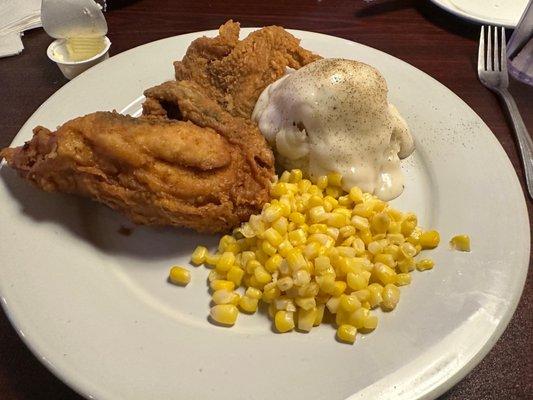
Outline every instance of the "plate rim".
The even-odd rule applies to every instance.
[[[458,8],[452,3],[447,0],[429,0],[434,4],[444,10],[458,17],[466,20],[472,22],[479,24],[486,24],[500,26],[510,29],[515,29],[518,24],[506,19],[489,19],[472,15]]]
[[[433,399],[448,391],[472,371],[494,346],[507,327],[515,312],[524,290],[528,268],[524,267],[522,272],[520,289],[511,300],[496,328],[480,349],[454,373],[447,376],[445,380],[436,383],[416,398],[420,400]],[[324,33],[286,28],[286,30],[298,37],[299,34],[320,36],[324,38],[344,41],[362,46],[400,63],[419,74],[423,74],[437,85],[443,87],[454,96],[455,100],[460,103],[477,116],[480,122],[491,134],[489,139],[502,154],[507,165],[513,173],[513,184],[521,200],[518,209],[526,217],[525,230],[530,254],[531,250],[530,241],[531,237],[529,216],[524,193],[516,172],[507,153],[490,128],[478,114],[467,103],[448,87],[422,70],[401,59],[376,48],[348,39]],[[32,342],[30,336],[24,334],[21,328],[22,320],[9,311],[7,302],[3,295],[0,284],[0,303],[5,314],[13,328],[22,341],[30,350],[37,360],[49,370],[58,379],[84,398],[91,399],[95,398],[90,392],[89,384],[82,377],[70,374],[55,364],[48,361],[36,344]],[[202,31],[192,32],[171,36],[142,44],[112,56],[110,60],[116,57],[128,57],[130,52],[134,52],[139,48],[163,41],[178,37],[190,36],[194,38],[204,35],[215,35],[219,32],[216,28]],[[42,103],[29,117],[12,140],[10,145],[17,141],[33,116],[54,97],[59,96],[72,82],[67,82]],[[108,399],[117,398],[107,389],[99,388],[98,393]],[[241,34],[247,34],[262,27],[241,27]],[[355,399],[357,392],[348,397],[348,399]],[[5,166],[5,159],[0,164],[0,170]],[[430,0],[436,4],[437,0]],[[84,76],[85,72],[79,75]],[[80,78],[76,77],[73,81]]]

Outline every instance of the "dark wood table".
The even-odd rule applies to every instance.
[[[345,38],[379,49],[403,60],[433,76],[461,97],[479,114],[492,130],[509,156],[523,186],[524,176],[516,145],[507,120],[495,96],[480,84],[476,76],[477,41],[479,28],[446,13],[427,1],[393,0],[389,1],[275,0],[257,2],[251,1],[145,0],[141,1],[107,0],[112,8],[106,13],[112,45],[111,53],[116,54],[142,44],[163,38],[190,32],[216,28],[230,17],[241,22],[242,26],[259,26],[277,24],[290,28],[320,32]],[[516,312],[507,329],[489,354],[467,377],[440,399],[526,399],[533,394],[532,344],[533,336],[532,277],[530,273]],[[40,104],[67,82],[54,64],[47,59],[46,48],[52,40],[40,29],[26,33],[23,39],[25,50],[21,55],[0,60],[0,148],[8,145],[26,120]],[[82,399],[42,366],[21,341],[4,314],[0,311],[0,398],[16,400],[67,399]],[[511,88],[529,130],[533,131],[533,89],[513,81]],[[532,215],[532,202],[527,198],[530,220]]]

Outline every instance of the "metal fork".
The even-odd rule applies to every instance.
[[[498,30],[496,27],[488,26],[487,40],[485,42],[485,27],[482,26],[480,35],[478,59],[478,76],[483,85],[498,94],[505,105],[508,113],[511,119],[518,143],[524,168],[527,186],[530,197],[533,197],[533,142],[521,117],[515,101],[507,89],[509,82],[507,68],[507,60],[506,49],[505,30],[502,26],[500,33],[501,51],[499,51],[498,40]]]

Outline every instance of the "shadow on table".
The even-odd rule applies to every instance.
[[[0,382],[2,382],[3,398],[8,399],[14,398],[22,400],[39,400],[44,399],[67,400],[83,400],[83,398],[64,384],[40,363],[36,362],[36,359],[18,336],[13,328],[10,324],[4,312],[0,308],[0,358],[2,361],[2,366],[0,369]]]
[[[60,236],[64,231],[94,246],[97,250],[113,256],[117,255],[152,261],[163,260],[171,257],[188,256],[193,248],[199,243],[214,247],[218,240],[218,236],[201,235],[190,230],[167,227],[136,226],[117,212],[84,198],[57,193],[46,193],[36,188],[18,176],[16,172],[5,166],[0,169],[0,189],[3,184],[12,199],[19,205],[19,215],[13,215],[13,220],[23,217],[29,218],[36,224],[51,224],[50,232],[59,231]]]
[[[408,8],[414,8],[430,23],[456,35],[471,39],[477,40],[479,36],[479,25],[475,23],[469,22],[449,13],[427,0],[413,0],[409,1],[403,0],[377,0],[375,1],[367,1],[367,5],[362,9],[356,12],[355,16],[361,18],[376,16]]]

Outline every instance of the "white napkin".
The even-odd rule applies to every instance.
[[[0,0],[0,57],[3,57],[18,54],[22,51],[23,47],[21,39],[21,34],[25,31],[31,29],[36,28],[41,26],[40,16],[41,0]]]

